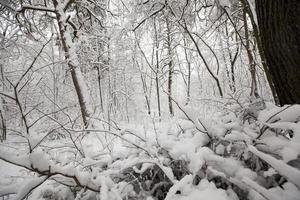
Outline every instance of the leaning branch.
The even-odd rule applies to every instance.
[[[50,38],[42,47],[38,53],[34,58],[34,59],[30,65],[25,72],[25,73],[22,74],[22,75],[15,86],[17,88],[20,83],[22,80],[30,70],[31,69],[32,69],[37,60],[43,51],[44,49],[49,43],[52,39],[53,33]],[[19,90],[18,92],[20,92]]]
[[[21,6],[23,7],[19,10],[17,12],[21,13],[25,11],[25,10],[29,10],[42,11],[55,13],[55,11],[56,10],[52,9],[46,7],[40,6],[24,5],[25,6]]]
[[[194,123],[195,126],[198,131],[207,135],[211,141],[212,137],[209,134],[206,127],[204,125],[201,121],[200,119],[197,119],[200,124],[203,128],[205,130],[201,130],[196,124],[196,123],[188,114],[180,105],[174,98],[170,95],[171,100],[176,104],[178,108],[182,111],[187,118],[189,120],[193,123]]]
[[[138,23],[138,25],[134,27],[132,31],[136,31],[136,29],[137,29],[148,19],[162,11],[166,6],[164,3],[161,8],[155,11],[151,14],[143,19],[142,21]]]

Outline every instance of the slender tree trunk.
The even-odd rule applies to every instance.
[[[235,65],[239,52],[239,47],[237,46],[236,50],[234,54],[234,56],[232,53],[230,49],[229,38],[227,23],[225,27],[226,37],[227,37],[226,40],[226,47],[228,52],[230,63],[230,72],[231,86],[233,93],[237,92],[236,91],[235,74]],[[237,35],[236,36],[237,38]]]
[[[118,105],[117,92],[116,94],[117,88],[117,84],[116,82],[117,78],[117,74],[115,70],[113,72],[113,106],[114,104],[113,109],[115,115],[117,111],[116,110],[118,109]]]
[[[168,17],[169,16],[166,16],[167,34],[167,41],[168,57],[169,61],[168,66],[169,66],[168,73],[168,102],[170,115],[173,116],[174,114],[172,102],[172,91],[173,73],[173,58],[172,54],[171,37],[170,23]]]
[[[191,69],[190,56],[189,56],[186,48],[185,47],[184,49],[185,57],[187,64],[188,71],[187,84],[187,95],[186,106],[190,101],[190,96],[191,80]],[[184,40],[184,46],[186,47],[187,45],[187,40],[184,36],[183,42]]]
[[[51,53],[52,69],[51,69],[53,77],[53,113],[54,111],[53,116],[54,119],[58,119],[57,117],[57,113],[55,112],[57,104],[58,94],[58,81],[59,71],[55,65],[55,51],[54,49],[55,45],[54,36],[51,40]],[[53,34],[54,32],[54,23],[51,24],[51,30]]]
[[[185,22],[184,23],[184,24],[179,23],[182,28],[184,28],[184,29],[189,36],[196,48],[198,54],[202,60],[205,66],[209,73],[212,77],[216,83],[219,93],[220,96],[223,97],[223,94],[219,79],[218,78],[212,71],[209,67],[208,62],[207,64],[206,60],[201,52],[197,42],[190,31],[189,30]]]
[[[108,128],[110,132],[111,129],[111,117],[112,101],[112,92],[111,75],[111,68],[110,61],[111,63],[110,58],[110,46],[108,42],[108,63],[107,61],[108,65],[108,86],[107,91],[108,89],[107,96],[107,114]],[[110,41],[110,39],[107,40]],[[106,135],[105,136],[106,138]]]
[[[103,99],[101,77],[102,70],[100,69],[105,68],[105,64],[104,67],[100,67],[103,65],[101,63],[100,65],[101,59],[101,51],[104,51],[104,45],[102,41],[99,41],[99,36],[96,36],[96,45],[98,57],[97,55],[97,62],[98,62],[96,67],[97,73],[97,79],[99,92],[99,96],[100,106],[101,112],[104,112]],[[102,61],[104,61],[103,59]]]
[[[256,68],[254,60],[252,53],[250,49],[249,33],[247,20],[246,9],[244,6],[243,13],[244,28],[245,34],[245,48],[247,53],[249,64],[249,68],[251,76],[251,87],[250,96],[253,97],[258,98],[259,96],[257,87],[256,72]]]
[[[173,74],[173,65],[171,60],[169,63],[168,78],[168,102],[170,115],[172,115],[173,117],[174,113],[172,103],[172,90]]]
[[[151,79],[150,77],[150,83],[148,96],[150,107],[150,114],[151,112],[151,99],[152,95],[153,81],[153,77],[152,79],[153,75],[153,70],[150,70],[151,74],[150,75]]]
[[[158,72],[156,72],[155,76],[156,86],[157,98],[157,102],[158,108],[159,118],[161,118],[161,111],[160,102],[160,98],[159,83]]]
[[[0,134],[1,132],[0,137],[1,141],[6,140],[6,134],[7,130],[6,126],[5,111],[6,111],[4,103],[5,104],[6,102],[2,95],[0,98]],[[4,66],[1,62],[0,64],[0,73],[2,85],[2,91],[5,91],[6,87],[5,85],[4,72]]]
[[[88,125],[88,119],[90,115],[89,101],[89,97],[86,83],[85,82],[81,70],[79,66],[78,59],[76,53],[73,48],[74,48],[72,43],[72,41],[71,36],[67,29],[67,27],[65,23],[66,15],[63,10],[63,5],[57,0],[53,0],[53,2],[55,9],[56,19],[57,19],[60,36],[60,38],[64,52],[67,63],[71,72],[71,75],[72,79],[78,99],[81,111],[81,115],[85,126],[86,128]]]
[[[263,52],[264,52],[267,64],[267,71],[270,75],[279,100],[280,105],[300,103],[300,36],[300,0],[256,0],[256,10],[262,46]]]
[[[127,79],[126,78],[125,67],[123,70],[123,82],[125,93],[125,103],[126,117],[128,124],[130,120],[129,116],[128,107],[128,91],[126,81]]]
[[[158,78],[159,72],[159,45],[157,29],[155,19],[154,20],[155,37],[156,49],[156,53],[155,51],[156,57],[156,65],[155,78],[156,86],[157,100],[158,112],[159,116],[159,120],[161,120],[161,114],[160,99],[159,82],[159,76]]]
[[[0,134],[1,132],[0,136],[1,142],[5,140],[6,140],[6,133],[7,129],[6,126],[6,122],[5,117],[3,113],[4,109],[3,111],[0,107]]]
[[[97,68],[97,78],[99,90],[99,94],[100,104],[101,112],[103,112],[103,97],[102,92],[101,81],[101,77],[100,66],[95,67]]]
[[[222,56],[224,62],[226,73],[227,79],[228,77],[229,88],[232,93],[236,92],[234,90],[233,84],[231,78],[230,71],[229,69],[227,60],[225,55],[225,51],[223,45],[223,40],[221,36],[220,37],[219,44],[221,48]],[[231,54],[230,50],[228,46],[227,44],[226,51],[227,50],[229,55]],[[227,42],[226,43],[228,44],[229,42],[228,41],[229,39],[227,34],[226,33],[226,38]],[[224,91],[226,88],[225,86]]]
[[[148,96],[147,86],[145,77],[143,75],[142,69],[140,67],[138,61],[137,62],[134,58],[133,61],[134,63],[135,61],[138,69],[139,69],[141,81],[142,83],[143,90],[146,103],[148,112],[148,115],[152,114],[151,113],[151,109],[150,102]]]

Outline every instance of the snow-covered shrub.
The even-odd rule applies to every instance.
[[[50,185],[44,188],[42,187],[37,191],[39,191],[39,195],[37,197],[38,199],[51,200],[72,200],[74,199],[74,195],[70,189],[71,188],[65,187],[67,186],[60,185],[56,183],[55,185],[55,183]]]
[[[228,200],[245,199],[254,200],[267,199],[271,200],[276,199],[297,200],[300,194],[300,172],[299,168],[300,140],[300,105],[291,105],[280,107],[258,100],[250,102],[231,99],[224,104],[224,109],[208,118],[203,118],[196,108],[181,107],[182,115],[165,122],[146,121],[144,125],[119,125],[111,130],[103,130],[102,126],[96,126],[86,131],[65,128],[65,138],[50,138],[46,135],[34,133],[19,140],[23,143],[15,151],[11,151],[8,147],[2,146],[0,150],[0,159],[25,169],[29,172],[31,178],[1,187],[0,196],[9,194],[17,199],[23,199],[28,196],[34,199],[38,190],[41,199],[99,199],[103,200],[126,199],[190,199],[217,199]],[[58,193],[57,184],[69,189]],[[9,140],[3,144],[10,145]],[[48,187],[43,190],[45,183]]]

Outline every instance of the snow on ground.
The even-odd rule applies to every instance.
[[[21,172],[24,170],[24,169],[15,165],[10,164],[1,160],[0,161],[0,187],[3,186],[10,184],[17,181],[20,178],[18,177],[23,175],[25,174]]]
[[[45,176],[38,177],[19,167],[0,161],[0,192],[17,192],[16,188],[10,186],[18,186],[21,192],[16,197],[23,197],[30,188],[42,184],[31,195],[29,200],[54,198],[75,199],[69,188],[58,182],[63,182],[71,185],[76,183],[94,190],[100,190],[99,194],[83,190],[77,191],[77,195],[110,200],[133,197],[143,190],[143,199],[151,199],[151,189],[156,188],[151,185],[158,171],[162,174],[158,179],[159,183],[170,184],[165,199],[170,200],[204,200],[208,199],[221,200],[235,200],[246,197],[250,200],[277,199],[296,200],[300,193],[300,172],[296,163],[300,153],[299,148],[299,140],[300,130],[297,117],[298,107],[289,110],[289,107],[278,108],[270,106],[260,113],[256,122],[246,121],[239,114],[246,115],[249,111],[238,111],[234,114],[228,113],[211,115],[211,118],[202,118],[198,112],[193,113],[191,109],[186,109],[184,115],[160,122],[146,119],[141,123],[128,124],[123,123],[117,128],[109,130],[100,130],[100,125],[90,129],[88,134],[78,130],[72,130],[72,138],[67,137],[57,140],[45,139],[40,146],[38,139],[44,138],[38,135],[29,139],[30,144],[39,144],[29,155],[24,140],[18,152],[5,146],[17,138],[9,138],[0,149],[1,157],[7,160],[11,159],[18,164],[42,172],[48,171],[56,175],[47,181]],[[181,169],[171,163],[178,161],[182,164]],[[275,179],[276,175],[281,177],[281,182]],[[178,169],[182,173],[178,179]],[[263,128],[267,129],[259,136]],[[288,154],[287,148],[293,153]],[[284,112],[291,112],[291,116]],[[73,138],[82,138],[77,141]],[[273,116],[277,121],[272,121]],[[293,135],[289,135],[292,131]]]

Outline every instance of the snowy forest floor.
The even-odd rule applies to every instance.
[[[272,104],[259,100],[252,102],[237,102],[231,101],[224,103],[222,112],[218,112],[204,118],[196,109],[186,106],[180,106],[182,115],[174,117],[167,121],[154,120],[150,117],[142,122],[129,125],[125,123],[116,124],[105,130],[103,124],[95,122],[88,130],[65,128],[64,133],[59,132],[43,133],[37,132],[28,136],[21,136],[17,134],[10,134],[0,146],[0,195],[5,199],[22,199],[28,196],[28,199],[64,199],[68,200],[79,199],[99,199],[103,200],[128,199],[205,200],[209,199],[220,200],[236,200],[240,199],[259,200],[267,199],[272,200],[298,200],[300,195],[300,160],[299,156],[300,150],[300,105],[277,107]]]

